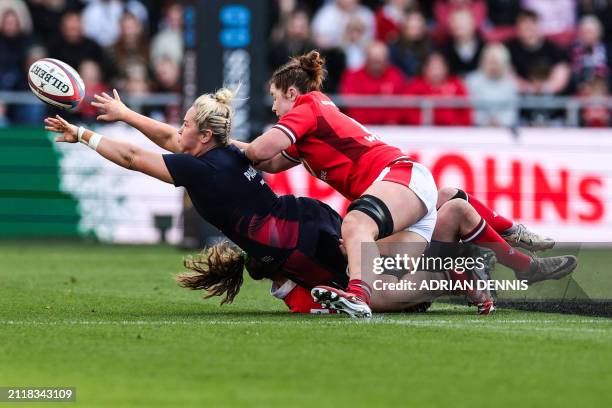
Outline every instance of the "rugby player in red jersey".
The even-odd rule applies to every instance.
[[[325,75],[324,62],[317,51],[312,51],[307,54],[294,58],[274,72],[270,81],[270,92],[274,101],[272,109],[279,118],[278,123],[250,144],[235,142],[240,148],[245,149],[247,157],[263,171],[278,172],[302,163],[312,175],[326,182],[351,201],[341,231],[348,257],[350,280],[346,292],[322,285],[312,289],[314,299],[356,316],[371,316],[370,303],[372,273],[362,271],[362,259],[371,259],[379,256],[376,245],[361,246],[382,239],[397,242],[411,243],[409,256],[418,257],[431,240],[436,221],[437,190],[431,173],[423,166],[410,160],[397,148],[386,144],[353,119],[343,114],[326,95],[320,92]],[[547,262],[536,262],[523,255],[522,264],[524,273],[562,271],[575,268],[575,260],[567,257],[547,258]],[[480,233],[486,229],[484,225],[476,232]],[[363,248],[369,253],[362,258]],[[514,253],[508,253],[513,257],[522,257]]]

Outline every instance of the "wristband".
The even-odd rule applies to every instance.
[[[97,151],[98,146],[100,142],[102,139],[102,135],[95,133],[93,133],[90,138],[89,141],[88,145],[92,150]]]

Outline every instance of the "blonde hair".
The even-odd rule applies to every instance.
[[[231,121],[233,114],[233,110],[230,104],[235,95],[233,91],[222,87],[213,94],[204,94],[197,98],[193,104],[195,111],[195,121],[199,132],[203,132],[207,129],[211,130],[213,137],[217,143],[223,146],[228,145],[231,126]]]

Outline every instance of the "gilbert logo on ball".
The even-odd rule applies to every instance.
[[[30,67],[28,73],[28,83],[33,93],[42,101],[52,106],[67,110],[75,110],[85,95],[85,88],[84,83],[77,71],[67,64],[56,59],[44,58],[33,63]]]

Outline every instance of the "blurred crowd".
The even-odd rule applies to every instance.
[[[335,0],[319,1],[275,0],[277,13],[271,35],[269,66],[272,70],[291,56],[314,48],[320,49],[327,58],[329,75],[326,92],[344,95],[403,95],[465,98],[474,102],[474,109],[444,107],[433,109],[433,123],[437,125],[453,125],[512,126],[518,124],[549,124],[562,121],[564,112],[557,109],[540,109],[533,107],[519,111],[515,102],[522,96],[569,96],[590,97],[607,96],[610,90],[612,59],[612,0],[389,0],[383,1]],[[346,109],[351,116],[365,124],[421,124],[423,119],[419,108],[391,109],[366,107]],[[610,126],[610,110],[605,106],[595,104],[580,111],[580,121],[583,126]]]
[[[521,96],[553,96],[604,97],[609,95],[612,81],[612,0],[261,0],[270,2],[269,48],[268,63],[271,72],[290,57],[317,48],[325,56],[329,73],[325,91],[331,94],[352,95],[395,95],[457,97],[474,102],[473,109],[448,106],[433,109],[432,121],[437,125],[457,125],[510,126],[518,124],[553,124],[564,119],[563,109],[515,108]],[[137,97],[156,92],[179,92],[183,53],[182,34],[182,5],[176,0],[0,0],[0,91],[27,91],[26,69],[34,61],[45,56],[62,60],[79,70],[86,86],[86,102],[95,94],[117,88],[122,95]],[[421,124],[424,114],[417,107],[407,108],[349,108],[348,113],[364,124]],[[13,123],[39,123],[45,108],[43,104],[6,106],[0,100],[0,126]],[[580,123],[585,126],[610,126],[611,111],[604,105],[595,103],[580,110]],[[174,123],[180,119],[180,107],[172,105],[150,106],[145,113]],[[95,120],[95,111],[84,102],[79,116],[84,120]]]
[[[138,97],[154,92],[180,92],[181,65],[183,56],[182,29],[183,11],[179,1],[117,0],[0,0],[0,91],[12,91],[27,90],[27,67],[36,60],[45,57],[57,58],[76,68],[84,80],[86,91],[86,101],[80,105],[79,119],[87,121],[95,120],[96,111],[88,104],[94,94],[118,88],[122,95]],[[45,113],[45,106],[41,104],[4,106],[0,101],[0,124],[40,124],[41,118]],[[178,106],[151,106],[148,113],[178,124],[180,112]]]

